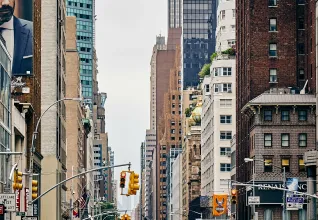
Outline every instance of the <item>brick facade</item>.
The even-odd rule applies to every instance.
[[[243,106],[252,99],[270,88],[283,87],[298,87],[302,88],[306,80],[308,79],[307,92],[311,93],[315,93],[315,55],[314,44],[315,34],[314,9],[315,1],[311,0],[299,1],[284,0],[276,1],[260,0],[262,1],[246,0],[236,0],[236,35],[237,61],[236,65],[237,77],[236,85],[237,93],[237,131],[236,135],[237,143],[236,149],[237,159],[237,181],[244,182],[248,180],[251,170],[246,167],[239,165],[244,163],[244,158],[249,156],[249,148],[250,142],[249,134],[251,121],[240,112]],[[239,204],[243,204],[238,206],[239,219],[246,219],[246,212],[244,190],[239,195]],[[273,83],[269,83],[269,68],[277,69],[277,82]],[[277,57],[269,57],[269,43],[276,43],[277,47]],[[277,31],[269,31],[269,18],[277,18]],[[269,2],[277,2],[277,6],[269,6]],[[303,52],[299,53],[302,42],[304,44]],[[300,70],[304,70],[304,76],[300,76]],[[302,2],[306,4],[297,4]]]
[[[269,103],[264,104],[264,106],[260,103],[254,105],[250,102],[248,107],[244,109],[245,115],[249,117],[251,123],[249,136],[250,138],[249,153],[248,158],[254,158],[255,168],[255,181],[283,181],[283,173],[280,167],[283,167],[282,160],[289,159],[289,166],[285,167],[286,171],[286,177],[298,177],[300,181],[305,181],[307,177],[304,167],[303,161],[299,161],[303,158],[305,152],[311,150],[315,149],[315,107],[315,103],[310,103],[297,105],[297,103],[288,105],[284,103],[284,105],[276,105]],[[256,212],[259,212],[258,220],[264,220],[264,213],[266,209],[270,209],[273,213],[273,219],[281,219],[283,209],[280,205],[263,205],[257,206]],[[288,146],[282,146],[282,135],[289,134],[289,142]],[[272,171],[265,170],[265,160],[270,159],[272,164]],[[291,220],[298,220],[298,211],[290,211]],[[300,141],[300,135],[306,134],[306,142],[305,146],[301,146]],[[289,120],[282,120],[282,111],[289,111]],[[306,120],[299,120],[299,111],[306,111]],[[245,163],[240,166],[251,171],[253,163]],[[265,111],[272,111],[271,120],[265,120]],[[265,142],[265,135],[270,135],[272,140]],[[249,173],[248,180],[252,180],[252,173]],[[304,96],[311,96],[314,101],[314,95],[303,95]],[[284,94],[278,95],[274,94],[274,96],[284,96]],[[302,95],[297,95],[301,97]]]

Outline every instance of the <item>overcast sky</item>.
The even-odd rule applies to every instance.
[[[98,77],[100,91],[107,93],[108,97],[105,104],[106,114],[106,130],[109,136],[109,144],[115,152],[115,164],[119,164],[126,163],[130,161],[134,170],[140,171],[140,150],[141,142],[145,140],[145,131],[149,128],[150,102],[150,62],[153,45],[155,44],[156,36],[161,33],[166,36],[167,28],[167,0],[96,0],[96,13],[97,17],[96,30],[96,44],[98,60],[98,68],[99,72]],[[115,170],[115,179],[119,179],[120,168]]]

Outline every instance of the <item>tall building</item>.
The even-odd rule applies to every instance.
[[[93,71],[94,50],[95,16],[95,0],[85,0],[81,1],[73,0],[67,0],[66,3],[68,16],[76,16],[77,20],[77,46],[79,54],[80,60],[80,73],[82,89],[82,93],[86,103],[92,108],[94,96],[93,91]]]
[[[11,114],[10,116],[11,108],[11,90],[10,86],[11,82],[11,65],[12,59],[6,47],[6,43],[0,34],[0,70],[1,68],[0,77],[0,105],[1,109],[0,126],[0,134],[1,132],[0,141],[0,151],[5,152],[6,150],[11,148],[10,144],[11,134]],[[7,181],[8,177],[8,169],[6,165],[6,156],[2,155],[0,158],[0,165],[1,169],[0,180],[3,184]],[[0,188],[3,193],[3,185],[1,184]]]
[[[182,88],[181,79],[181,50],[179,45],[173,47],[169,42],[169,39],[177,43],[174,38],[168,38],[168,48],[165,54],[158,53],[158,57],[163,56],[168,59],[158,65],[163,70],[161,75],[157,74],[157,88],[161,89],[160,93],[157,89],[157,130],[156,128],[157,136],[157,159],[156,163],[157,167],[157,198],[156,196],[157,204],[157,219],[164,219],[168,218],[168,202],[169,172],[169,166],[170,150],[176,148],[181,148],[181,116],[182,112],[181,107],[181,92]],[[169,68],[170,61],[173,61],[172,66]],[[170,54],[174,54],[174,56],[169,56]],[[162,90],[166,88],[166,90]]]
[[[185,214],[182,218],[183,220],[190,219],[195,219],[199,217],[195,212],[201,213],[200,207],[201,181],[201,123],[202,101],[202,95],[197,95],[193,104],[195,107],[186,110],[185,129],[184,131],[185,137],[183,141],[182,162],[182,208]]]
[[[235,44],[235,1],[228,1],[224,0],[218,2],[217,8],[216,51],[213,56],[210,72],[209,76],[205,76],[202,83],[203,99],[201,131],[202,131],[201,140],[202,147],[201,152],[201,195],[212,199],[214,194],[229,194],[230,189],[231,153],[231,140],[236,131],[236,109],[235,82],[236,78],[235,69],[235,50],[232,48]],[[204,217],[213,218],[212,213],[210,208],[210,213]]]
[[[205,63],[209,63],[210,57],[215,50],[215,41],[216,19],[216,0],[203,0],[199,1],[189,0],[183,0],[183,26],[182,24],[183,32],[183,88],[185,89],[190,86],[197,86],[199,83],[199,78],[198,74]]]
[[[66,110],[66,123],[67,157],[67,177],[70,177],[82,171],[85,167],[85,147],[86,145],[84,137],[84,125],[81,120],[85,118],[84,108],[77,102],[65,102]],[[66,70],[67,73],[66,78],[66,97],[81,97],[79,69],[79,59],[76,44],[76,17],[66,17]],[[83,188],[86,184],[85,178],[77,178],[66,183],[67,188],[69,189],[66,200],[74,202],[82,196],[83,192]]]
[[[41,104],[42,112],[46,110],[51,104],[66,97],[66,91],[65,82],[66,78],[65,73],[66,68],[65,63],[65,27],[66,15],[64,1],[47,0],[43,0],[41,8],[42,34],[41,39],[42,46],[41,49]],[[66,178],[66,135],[65,122],[66,114],[64,101],[60,103],[52,107],[44,116],[41,121],[41,151],[43,158],[41,162],[42,172],[47,173],[56,173],[56,175],[48,175],[41,180],[41,187],[43,191],[47,190],[53,186]],[[66,184],[54,190],[49,194],[41,199],[41,219],[60,219],[63,213],[66,209],[63,204],[66,202]]]
[[[152,205],[152,201],[151,196],[153,187],[155,187],[151,182],[152,174],[151,170],[152,168],[151,164],[153,164],[153,152],[155,151],[156,145],[156,134],[155,130],[147,129],[146,131],[145,150],[145,209],[145,216],[147,217],[151,216],[151,212],[150,212]]]
[[[183,213],[182,204],[182,154],[179,154],[175,159],[172,165],[172,185],[171,202],[172,206],[170,209],[170,216],[171,220],[182,220],[182,215],[180,215],[180,213],[182,214]],[[172,214],[175,213],[177,214]]]
[[[182,26],[182,0],[168,0],[168,28],[181,28]]]
[[[308,93],[315,93],[316,88],[315,84],[316,76],[315,72],[316,58],[314,50],[315,46],[315,12],[315,1],[294,1],[287,0],[262,2],[260,1],[254,1],[236,0],[236,23],[237,27],[236,34],[237,44],[236,70],[237,76],[236,80],[237,88],[236,94],[237,102],[236,160],[237,166],[236,179],[240,182],[246,182],[250,180],[252,170],[250,166],[241,167],[245,158],[250,156],[251,143],[250,131],[252,119],[241,113],[242,108],[250,101],[254,98],[269,90],[276,88],[286,88],[290,87],[295,88],[302,89],[306,81],[309,82],[304,90]],[[245,192],[244,188],[240,188],[237,214],[239,219],[246,219],[248,211],[245,205]]]

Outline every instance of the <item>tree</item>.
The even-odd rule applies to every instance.
[[[203,76],[210,75],[210,68],[211,64],[204,64],[204,65],[199,73],[199,75],[202,79],[203,78],[205,77]]]

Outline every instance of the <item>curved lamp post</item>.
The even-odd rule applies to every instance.
[[[42,113],[37,122],[34,132],[33,131],[31,146],[30,151],[30,155],[29,174],[29,187],[30,191],[32,188],[32,184],[33,166],[33,158],[35,149],[34,145],[34,141],[36,140],[38,132],[38,128],[42,118],[49,109],[55,105],[63,101],[68,101],[66,100],[73,101],[82,101],[82,98],[65,98],[58,100],[53,103]],[[32,215],[32,208],[29,208],[28,211],[29,215]],[[29,201],[32,201],[32,193],[29,193]]]

